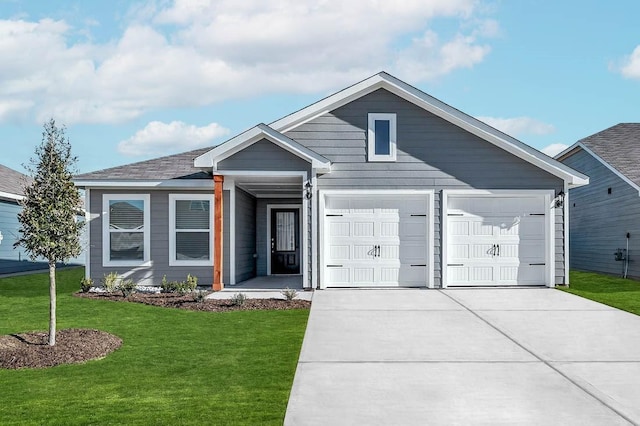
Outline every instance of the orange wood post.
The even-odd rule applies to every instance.
[[[213,234],[214,242],[213,282],[212,287],[214,291],[219,291],[223,289],[224,285],[222,281],[223,257],[223,188],[224,176],[218,175],[213,175],[214,185],[214,230]]]

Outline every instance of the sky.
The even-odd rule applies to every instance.
[[[64,127],[78,161],[78,172],[86,172],[215,145],[257,124],[271,122],[382,70],[552,156],[580,139],[621,122],[640,122],[640,1],[567,0],[555,1],[525,0],[220,0],[152,0],[148,1],[98,0],[0,0],[0,164],[22,171],[41,141],[43,124],[51,118]]]

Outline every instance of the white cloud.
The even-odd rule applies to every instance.
[[[150,1],[132,8],[127,17],[129,25],[109,43],[77,42],[73,29],[66,22],[47,19],[36,22],[17,20],[0,20],[0,105],[0,120],[8,121],[17,117],[34,117],[38,123],[52,116],[66,123],[112,123],[130,120],[153,108],[199,107],[228,99],[267,93],[317,93],[336,89],[384,69],[412,83],[436,78],[462,68],[470,68],[483,60],[491,50],[486,40],[500,32],[497,23],[484,17],[478,0],[405,0],[398,2],[367,0],[341,2],[285,0],[208,1],[176,0],[167,7],[165,2]],[[431,28],[434,20],[445,20],[453,29],[447,37],[437,33]]]
[[[620,71],[624,77],[634,79],[640,79],[640,44],[633,50],[632,54],[624,58]]]
[[[144,128],[136,132],[131,138],[121,141],[118,145],[118,151],[124,155],[133,156],[140,156],[163,155],[183,151],[191,150],[210,145],[212,140],[228,134],[229,130],[216,123],[212,123],[206,126],[198,127],[179,121],[173,121],[170,123],[165,123],[158,121],[151,121]]]
[[[550,145],[540,150],[544,153],[551,157],[553,157],[563,151],[567,148],[568,148],[568,145],[560,143],[555,143]]]
[[[552,133],[556,130],[554,126],[529,117],[500,118],[492,117],[476,117],[476,118],[497,129],[513,137],[518,137],[529,134],[538,135],[544,135]]]

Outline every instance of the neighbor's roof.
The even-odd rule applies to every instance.
[[[80,186],[91,181],[130,181],[134,180],[147,181],[160,181],[176,179],[211,179],[210,175],[200,169],[194,167],[194,159],[203,154],[212,148],[208,147],[173,155],[153,159],[82,174],[75,176],[74,181]]]
[[[555,157],[561,160],[569,156],[580,148],[597,157],[597,159],[602,160],[633,183],[635,187],[640,187],[640,123],[620,123],[595,134],[582,139]]]
[[[0,165],[0,198],[21,199],[24,195],[24,186],[30,179],[29,177],[19,172],[2,165]]]

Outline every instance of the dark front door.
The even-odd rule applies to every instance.
[[[271,274],[300,274],[300,254],[299,213],[298,209],[273,209],[271,212]]]

